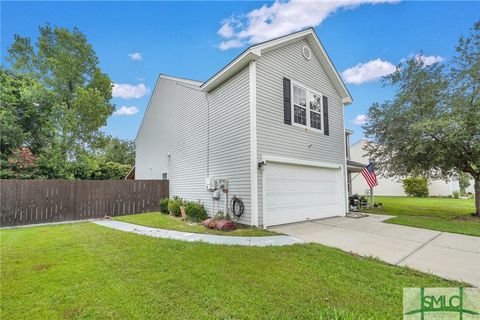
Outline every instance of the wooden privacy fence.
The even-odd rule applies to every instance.
[[[168,180],[38,180],[0,180],[0,187],[0,226],[9,226],[86,219],[102,217],[106,215],[113,216],[149,212],[159,210],[159,200],[164,197],[168,197]]]

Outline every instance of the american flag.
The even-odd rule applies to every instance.
[[[376,175],[374,171],[374,167],[373,163],[369,163],[361,172],[361,173],[365,179],[370,188],[373,188],[374,186],[378,186],[378,183]]]

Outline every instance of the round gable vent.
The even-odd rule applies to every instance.
[[[302,51],[302,53],[305,59],[310,60],[311,58],[311,51],[309,47],[307,46],[303,46]]]

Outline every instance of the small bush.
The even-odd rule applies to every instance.
[[[164,214],[168,214],[169,210],[168,206],[169,202],[169,198],[162,198],[159,203],[160,211],[160,212]]]
[[[199,202],[188,202],[185,208],[185,215],[186,213],[188,219],[192,221],[198,222],[203,220],[207,218],[207,214],[205,209],[203,205]]]
[[[181,207],[184,203],[184,202],[180,197],[176,196],[173,198],[168,200],[168,211],[171,215],[176,216],[180,216],[180,205]]]
[[[413,177],[411,178],[407,178],[403,180],[403,187],[405,192],[408,196],[421,197],[427,197],[429,192],[428,187],[428,183],[426,179],[421,177]]]
[[[458,199],[460,195],[459,191],[453,191],[452,193],[454,198]]]

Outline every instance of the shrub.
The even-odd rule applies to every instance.
[[[169,198],[162,198],[159,203],[160,211],[161,213],[166,214],[169,212],[168,203],[169,205]]]
[[[412,178],[407,178],[403,180],[403,187],[405,192],[408,196],[423,197],[427,197],[429,192],[428,189],[428,183],[426,179],[421,177],[410,177]]]
[[[189,220],[198,222],[207,218],[207,214],[205,209],[203,205],[199,202],[188,202],[185,209],[185,213],[187,216]]]
[[[175,198],[169,199],[168,204],[168,211],[171,215],[176,216],[180,216],[180,206],[184,205],[183,204],[183,200],[179,197],[177,196],[173,197]]]
[[[459,191],[453,191],[452,193],[454,198],[458,199],[460,195]]]

